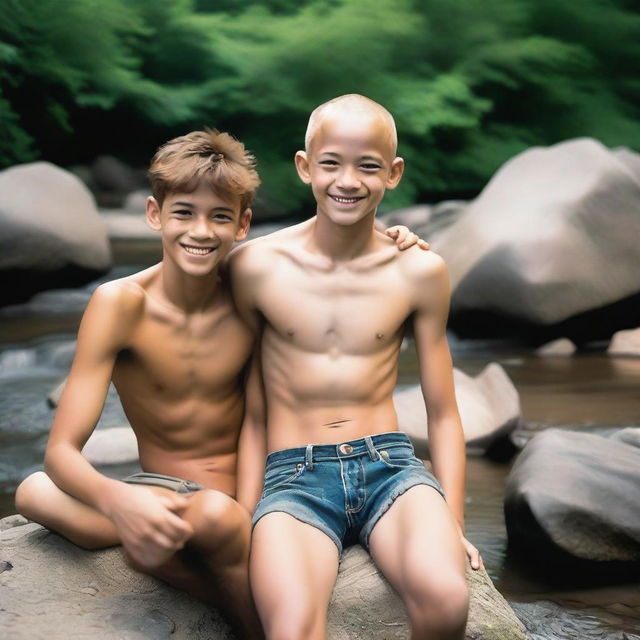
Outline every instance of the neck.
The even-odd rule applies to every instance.
[[[315,217],[312,235],[312,244],[310,248],[326,256],[334,262],[346,262],[365,255],[374,250],[375,241],[374,224],[375,212],[351,225],[340,225],[333,222],[326,216],[319,214]]]
[[[205,276],[199,277],[190,276],[164,262],[161,277],[160,283],[163,296],[174,306],[186,313],[194,313],[205,309],[217,295],[220,287],[218,268]]]

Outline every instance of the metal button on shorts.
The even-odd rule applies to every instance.
[[[339,447],[340,452],[344,454],[349,454],[353,451],[353,447],[351,445],[347,444],[341,444]]]

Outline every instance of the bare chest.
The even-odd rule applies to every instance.
[[[321,353],[334,351],[354,355],[364,355],[375,352],[398,340],[402,333],[405,322],[411,312],[411,298],[408,291],[397,279],[397,271],[391,267],[363,273],[350,271],[345,268],[326,273],[298,268],[283,269],[267,282],[261,297],[261,307],[270,328],[284,340],[305,351]]]
[[[187,320],[162,313],[149,313],[140,324],[131,341],[130,345],[119,354],[114,374],[132,385],[151,386],[154,392],[161,392],[169,396],[218,394],[230,385],[235,386],[251,354],[253,343],[252,335],[230,307],[216,312]]]

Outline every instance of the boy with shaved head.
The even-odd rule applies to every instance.
[[[445,332],[449,295],[446,267],[439,256],[413,249],[400,253],[374,227],[375,212],[386,190],[398,186],[405,164],[396,154],[397,138],[393,117],[380,105],[361,95],[344,95],[320,106],[311,114],[304,149],[295,155],[296,168],[302,181],[310,185],[317,204],[315,217],[304,223],[239,247],[232,256],[232,284],[238,309],[255,330],[262,332],[261,362],[266,398],[266,443],[268,454],[263,491],[254,514],[250,574],[255,601],[267,638],[324,639],[327,609],[343,546],[359,541],[402,597],[410,619],[413,638],[463,638],[468,608],[468,592],[465,576],[465,550],[475,569],[482,565],[476,549],[463,537],[464,439],[454,395],[451,359]],[[428,429],[434,474],[427,472],[398,424],[392,400],[401,342],[408,322],[412,325],[420,364],[420,376],[429,417]]]

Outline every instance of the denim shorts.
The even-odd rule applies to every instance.
[[[423,463],[415,457],[413,447],[405,433],[389,432],[331,445],[314,445],[273,452],[267,458],[263,492],[253,517],[253,526],[264,516],[273,512],[283,512],[319,529],[332,539],[341,553],[343,547],[359,541],[367,550],[371,531],[397,498],[413,486],[424,485],[432,487],[444,497],[444,493],[436,478],[425,469]]]

